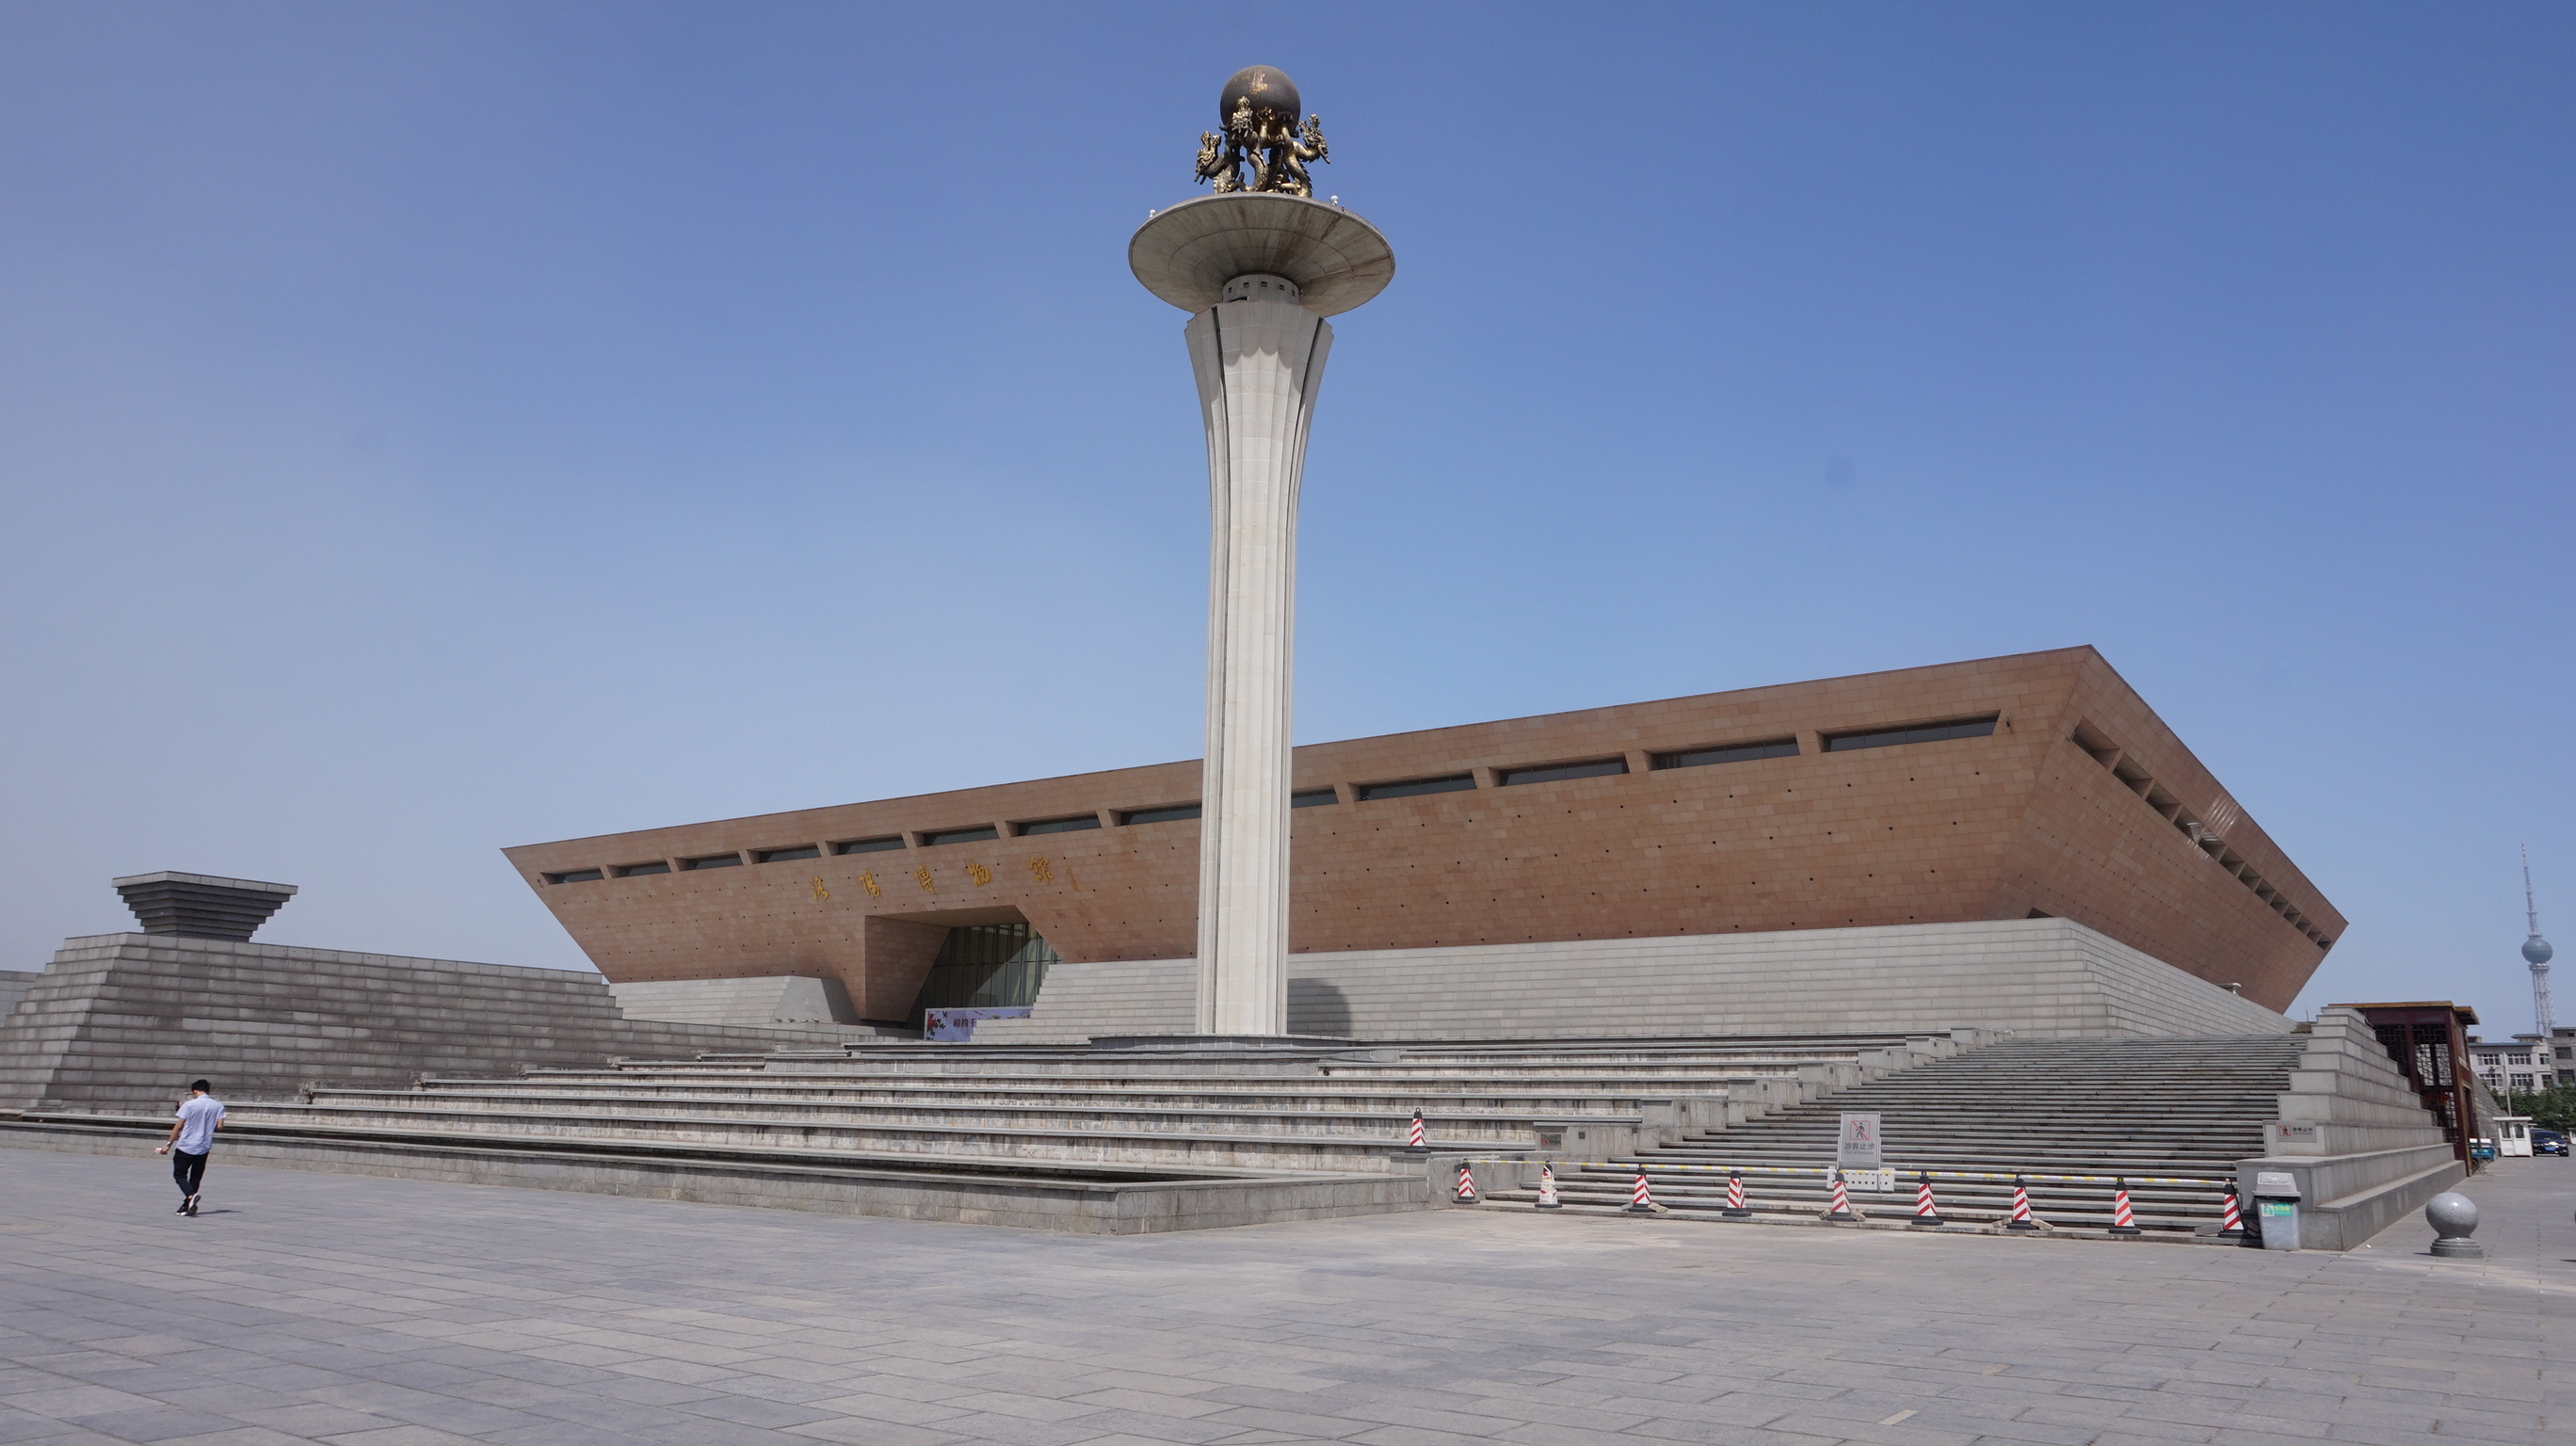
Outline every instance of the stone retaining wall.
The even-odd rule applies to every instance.
[[[1368,1039],[1403,1039],[1868,1032],[1917,1033],[1972,1026],[2030,1037],[2213,1037],[2287,1033],[2289,1019],[2069,920],[2041,919],[1291,955],[1288,964],[1288,1028],[1297,1034]],[[1052,965],[1031,1017],[980,1024],[977,1043],[1075,1042],[1097,1035],[1185,1032],[1191,1028],[1195,962],[1184,959]]]
[[[713,1025],[754,1027],[832,1025],[856,1026],[859,1021],[839,980],[799,976],[761,976],[757,977],[610,983],[611,992],[626,1018]],[[900,1032],[870,1028],[869,1032],[882,1035]]]

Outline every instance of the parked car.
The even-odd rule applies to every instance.
[[[2534,1155],[2554,1155],[2560,1157],[2569,1157],[2570,1147],[2566,1134],[2555,1130],[2535,1128],[2529,1132]]]
[[[2491,1162],[2498,1158],[2498,1149],[2494,1140],[2483,1137],[2474,1137],[2470,1140],[2469,1157],[2473,1162]]]

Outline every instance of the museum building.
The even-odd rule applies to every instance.
[[[2188,1032],[2286,1008],[2332,946],[2344,919],[2095,649],[2076,648],[1303,746],[1294,753],[1290,1012],[1323,1032],[1526,1035],[1764,1026],[1759,978],[1790,974],[1806,1011],[1837,967],[1864,993],[1915,990],[1897,1011],[2002,1010],[1993,993],[2035,986],[2003,961],[2056,950],[2055,989],[2123,996],[2066,1028]],[[633,1011],[674,1018],[716,981],[819,981],[835,1017],[917,1025],[926,1006],[1037,1003],[1039,1016],[1087,991],[1090,1013],[1055,1024],[1098,1032],[1171,1026],[1169,996],[1195,947],[1200,764],[1187,761],[516,847],[504,852]]]

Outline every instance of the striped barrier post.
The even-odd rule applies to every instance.
[[[2011,1213],[2005,1229],[2017,1231],[2034,1231],[2040,1227],[2031,1214],[2025,1180],[2017,1174],[2014,1179]]]
[[[1417,1108],[1412,1115],[1409,1129],[1408,1152],[1416,1154],[1428,1154],[1428,1149],[1423,1116],[1421,1110]]]
[[[1854,1221],[1858,1218],[1850,1208],[1846,1185],[1841,1169],[1835,1168],[1830,1176],[1831,1202],[1830,1208],[1823,1218],[1828,1221],[1837,1223]]]
[[[2137,1224],[2127,1176],[2044,1174],[2036,1177],[2044,1182],[2071,1184],[2110,1183],[2114,1193],[2114,1221],[2107,1233],[2117,1237],[2142,1237],[2146,1232]],[[2016,1232],[2034,1232],[2053,1228],[2033,1213],[2028,1192],[2029,1175],[1942,1171],[1944,1177],[1965,1180],[2012,1180],[2011,1206],[2002,1228]],[[1848,1181],[1840,1167],[1755,1167],[1755,1173],[1790,1175],[1821,1174],[1827,1176],[1831,1194],[1829,1207],[1819,1218],[1836,1223],[1862,1222],[1868,1218],[1850,1205]],[[1744,1167],[1672,1163],[1655,1167],[1679,1171],[1727,1171],[1724,1218],[1749,1218]],[[2260,1238],[2244,1225],[2240,1194],[2232,1182],[2223,1187],[2222,1222],[2216,1237],[2235,1243]],[[1939,1213],[1929,1170],[1918,1170],[1916,1210],[1907,1224],[1935,1228],[1954,1223]],[[1654,1202],[1645,1165],[1634,1164],[1632,1193],[1625,1214],[1670,1214]],[[1462,1162],[1454,1203],[1483,1203],[1469,1163],[1527,1166],[1526,1157]],[[1554,1178],[1553,1161],[1542,1161],[1537,1209],[1563,1209]],[[2205,1179],[2140,1177],[2147,1184],[2180,1187],[2206,1184]],[[1568,1162],[1603,1169],[1618,1168],[1623,1162]]]
[[[1652,1200],[1647,1175],[1641,1165],[1636,1172],[1633,1186],[1631,1203],[1625,1209],[1625,1213],[1651,1214],[1656,1212],[1657,1208]]]
[[[2115,1219],[2109,1233],[2122,1236],[2135,1236],[2144,1233],[2134,1222],[2131,1201],[2125,1178],[2116,1178],[2115,1183]]]

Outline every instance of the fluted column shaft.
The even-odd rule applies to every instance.
[[[1197,1030],[1217,1034],[1285,1034],[1285,964],[1288,930],[1290,749],[1296,532],[1302,466],[1313,406],[1333,332],[1321,317],[1287,300],[1227,301],[1195,316],[1185,329],[1208,437],[1212,525],[1208,687],[1199,904]]]

